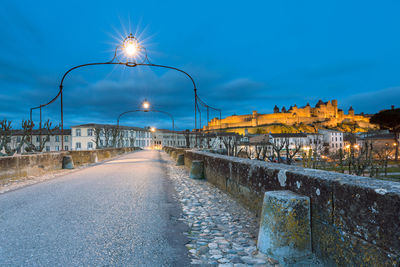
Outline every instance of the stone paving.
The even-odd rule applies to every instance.
[[[209,183],[203,180],[193,180],[188,177],[188,171],[183,167],[179,167],[164,153],[162,153],[163,160],[169,161],[167,165],[169,176],[174,183],[177,193],[177,197],[182,206],[183,212],[182,218],[178,218],[189,226],[189,230],[186,234],[190,241],[186,244],[192,264],[199,265],[205,265],[232,266],[236,267],[247,266],[280,266],[277,261],[257,251],[256,246],[256,240],[258,229],[257,220],[254,215],[239,204],[228,195]]]

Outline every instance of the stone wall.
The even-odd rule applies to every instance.
[[[113,148],[111,149],[104,149],[85,151],[76,151],[54,152],[26,155],[21,155],[10,157],[0,157],[0,179],[16,179],[28,176],[35,176],[44,174],[50,171],[58,170],[62,168],[62,160],[64,156],[71,155],[76,166],[93,163],[114,157],[118,155],[130,152],[136,150],[136,148]]]
[[[230,194],[256,213],[260,214],[264,192],[275,190],[289,190],[311,198],[312,250],[329,266],[399,266],[400,262],[400,183],[317,170],[231,157],[199,151],[178,149],[185,155],[185,166],[190,167],[192,160],[203,160],[206,179]],[[167,148],[166,150],[170,152],[175,149]]]

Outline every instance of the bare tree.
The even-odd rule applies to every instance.
[[[302,146],[301,142],[299,140],[295,140],[291,145],[289,137],[285,137],[285,143],[284,141],[286,153],[286,164],[290,165],[293,161],[293,159],[297,154],[301,150]],[[292,144],[292,148],[290,147]]]
[[[271,144],[274,152],[272,156],[273,156],[273,159],[272,159],[274,162],[275,152],[276,154],[278,164],[283,162],[281,155],[281,153],[286,144],[286,140],[281,141],[275,138]]]
[[[97,149],[102,148],[101,140],[101,136],[104,135],[104,128],[102,128],[97,126],[97,127],[94,128],[94,135],[95,139],[93,141],[95,142],[96,146]]]
[[[0,151],[1,155],[9,155],[11,152],[11,150],[9,146],[11,142],[11,138],[12,134],[11,131],[12,127],[11,125],[12,121],[7,121],[9,120],[5,119],[1,121],[0,122]],[[5,154],[2,153],[3,149],[5,153]]]

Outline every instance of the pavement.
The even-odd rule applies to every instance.
[[[139,151],[90,167],[63,175],[57,178],[0,194],[0,266],[187,266],[190,262],[185,244],[189,241],[183,233],[187,231],[187,225],[180,221],[182,211],[181,205],[173,198],[175,190],[166,173],[166,164],[157,151]]]

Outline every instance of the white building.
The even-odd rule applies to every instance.
[[[276,134],[271,133],[270,136],[270,142],[276,146],[280,146],[288,144],[288,149],[293,150],[297,148],[295,147],[303,147],[308,145],[309,144],[309,140],[307,134],[303,133],[274,133]]]
[[[36,129],[32,131],[32,143],[38,150],[40,146],[40,140],[42,140],[43,148],[43,152],[58,151],[62,151],[61,143],[61,139],[63,135],[64,141],[64,150],[69,150],[71,147],[71,129],[64,129],[62,135],[60,130],[55,131],[52,135],[47,138],[46,131],[44,128],[42,131]],[[11,142],[8,146],[12,149],[16,149],[21,143],[24,134],[23,130],[11,130]],[[29,136],[25,136],[25,142],[17,152],[18,153],[25,153],[27,147],[30,142],[31,135],[27,135]]]
[[[343,132],[332,130],[324,129],[326,130],[319,130],[318,132],[323,135],[324,142],[324,146],[327,147],[329,147],[329,152],[336,152],[340,149],[343,149],[344,147],[344,137]]]
[[[72,143],[71,150],[91,150],[99,148],[114,147],[139,147],[144,148],[152,146],[152,135],[149,129],[134,127],[110,125],[106,124],[83,124],[81,125],[71,126],[72,136]]]

